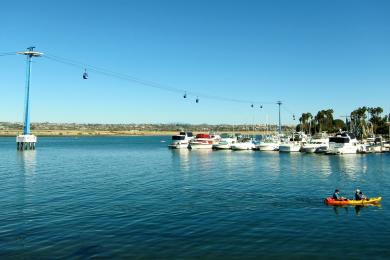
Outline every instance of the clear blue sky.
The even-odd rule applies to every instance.
[[[277,105],[268,103],[283,100],[282,119],[284,123],[292,123],[292,112],[298,117],[303,112],[315,113],[321,109],[334,108],[336,117],[349,113],[359,106],[381,106],[389,113],[390,101],[390,1],[323,0],[289,1],[225,1],[156,1],[6,1],[1,4],[0,15],[1,33],[0,52],[21,51],[32,44],[41,52],[74,60],[157,83],[207,95],[264,102],[263,108],[250,109],[250,105],[204,98],[196,105],[194,96],[183,99],[181,94],[152,88],[90,71],[88,80],[82,80],[82,68],[66,65],[43,57],[34,59],[31,88],[31,122],[156,123],[186,122],[191,123],[253,123],[264,123],[267,116],[270,122],[277,122]],[[23,111],[25,72],[25,56],[0,56],[0,121],[22,121]]]

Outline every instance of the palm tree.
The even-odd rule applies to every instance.
[[[299,119],[300,125],[300,129],[302,132],[303,126],[303,121],[304,113],[302,113],[302,115]]]
[[[333,128],[333,111],[334,113],[333,109],[328,109],[326,110],[325,111],[326,121],[327,131],[332,130]]]
[[[307,113],[306,114],[306,123],[308,131],[308,133],[312,134],[311,133],[311,121],[313,117],[311,113],[309,112]]]
[[[318,126],[319,133],[320,132],[322,132],[322,127],[325,117],[325,111],[323,110],[319,111],[318,110],[316,117],[315,115],[315,120]]]
[[[383,113],[383,108],[379,107],[375,107],[377,108],[368,108],[368,112],[370,113],[370,118],[369,120],[372,124],[373,128],[373,132],[376,133],[376,131],[381,123],[382,123],[383,119],[381,117],[381,113]]]
[[[301,131],[302,129],[305,133],[307,132],[305,131],[310,132],[310,119],[312,119],[312,115],[309,111],[308,113],[302,113],[301,117],[299,119],[301,127]]]
[[[351,121],[353,125],[352,127],[352,131],[358,136],[361,138],[365,137],[367,132],[367,126],[366,122],[367,114],[366,116],[367,111],[369,111],[367,107],[363,106],[364,107],[360,107],[351,112]]]

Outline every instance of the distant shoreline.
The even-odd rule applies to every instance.
[[[83,130],[84,131],[78,130],[37,130],[35,131],[31,131],[33,135],[44,137],[45,136],[55,137],[78,136],[170,136],[175,135],[179,133],[179,131],[154,131],[144,130],[146,131],[139,130],[117,131]],[[10,130],[0,130],[0,137],[15,137],[23,133],[20,131]],[[266,133],[263,131],[236,131],[242,134],[258,135]],[[207,131],[194,131],[194,134],[199,133],[207,133]]]
[[[66,136],[170,136],[178,132],[166,131],[141,131],[137,130],[121,131],[105,131],[89,130],[85,131],[75,130],[38,130],[34,131],[31,131],[32,134],[38,136],[59,136],[57,137]],[[8,130],[0,130],[0,136],[5,137],[15,136],[22,134],[22,131]]]

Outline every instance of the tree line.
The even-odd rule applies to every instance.
[[[377,134],[385,135],[389,133],[389,129],[387,124],[390,115],[382,116],[383,108],[379,107],[369,107],[363,106],[352,111],[349,116],[345,116],[345,121],[340,119],[334,119],[333,113],[334,113],[333,109],[326,109],[318,111],[314,117],[310,112],[303,113],[299,119],[300,123],[296,126],[296,130],[312,134],[319,133],[325,131],[329,133],[334,133],[340,130],[353,132],[357,136],[361,138],[365,138],[370,135]]]

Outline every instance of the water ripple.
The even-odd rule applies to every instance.
[[[371,155],[331,156],[251,152],[168,150],[160,137],[113,137],[99,138],[89,137],[85,138],[40,138],[38,150],[22,153],[15,151],[14,138],[0,138],[0,206],[2,210],[0,217],[0,256],[8,258],[88,258],[92,257],[115,258],[145,257],[150,258],[241,257],[290,258],[326,258],[330,256],[338,258],[384,258],[390,254],[387,238],[390,230],[387,198],[390,194],[389,154]],[[354,188],[359,187],[371,196],[382,195],[384,199],[381,207],[332,207],[324,205],[323,198],[331,194],[336,186],[347,196],[352,196]],[[342,244],[336,241],[349,241]]]

